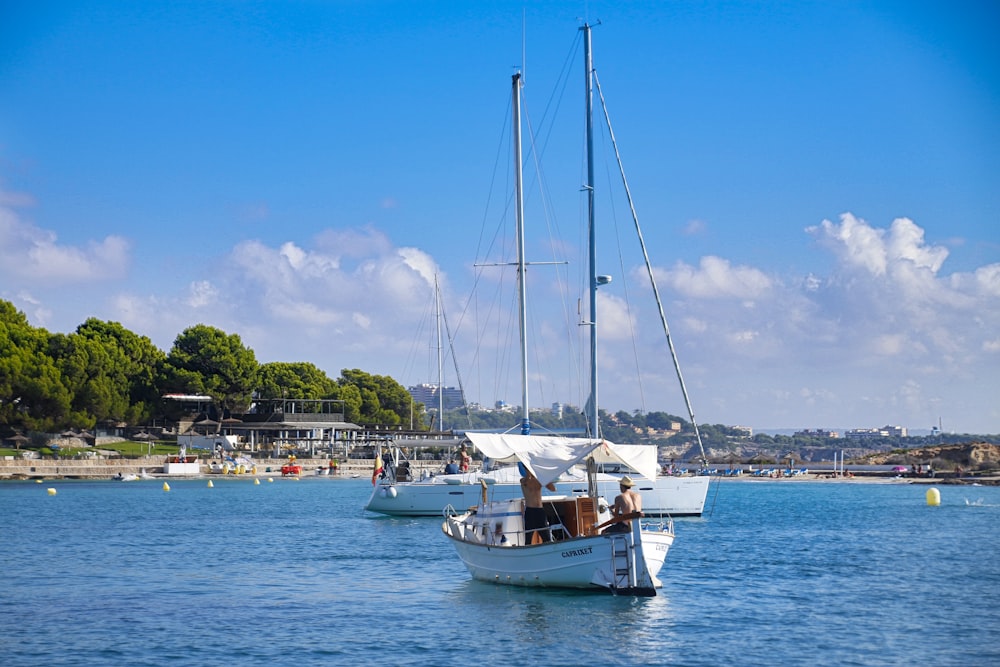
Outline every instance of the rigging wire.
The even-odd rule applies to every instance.
[[[619,167],[625,193],[628,202],[644,259],[647,271],[658,308],[661,322],[687,409],[696,437],[703,463],[707,464],[707,459],[700,433],[683,377],[671,336],[648,254],[634,205],[624,171],[604,97],[597,75],[595,70],[594,75],[594,81],[604,114],[610,138]]]

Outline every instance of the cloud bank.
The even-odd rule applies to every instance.
[[[893,423],[924,429],[942,418],[976,429],[1000,430],[1000,408],[996,400],[1000,367],[1000,264],[988,264],[967,272],[947,273],[948,248],[926,242],[924,229],[911,219],[898,218],[883,229],[847,212],[836,221],[824,220],[803,230],[833,267],[824,273],[794,275],[704,255],[695,266],[683,262],[653,270],[699,421],[771,427],[865,427]],[[436,274],[441,281],[451,317],[464,308],[466,287],[473,279],[463,271],[448,276],[438,259],[422,248],[396,246],[389,235],[373,227],[326,229],[307,244],[241,239],[205,274],[183,286],[163,281],[155,293],[141,294],[129,288],[131,240],[113,236],[70,244],[21,217],[29,198],[8,193],[0,199],[0,270],[3,297],[27,313],[35,325],[69,331],[90,316],[118,321],[168,350],[175,336],[193,324],[206,323],[240,335],[262,360],[312,361],[335,377],[343,367],[397,376],[414,352],[414,333],[424,327]],[[602,289],[602,403],[611,410],[643,408],[685,414],[655,307],[629,305],[613,285]],[[553,383],[544,400],[576,401],[554,382],[566,368],[537,368],[532,373]],[[555,316],[541,327],[546,359],[558,344]],[[649,283],[643,269],[629,274],[631,298]],[[487,404],[499,397],[517,403],[516,391],[470,398]],[[478,381],[468,383],[502,393],[497,380]],[[480,352],[469,342],[466,362]],[[644,371],[641,382],[632,377],[637,365]]]

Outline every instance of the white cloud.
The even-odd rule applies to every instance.
[[[155,325],[164,329],[155,340],[165,341],[195,323],[205,323],[242,336],[243,342],[254,349],[260,360],[311,360],[335,376],[341,365],[366,367],[361,360],[339,359],[348,350],[391,365],[391,352],[412,346],[411,329],[433,298],[433,276],[440,271],[431,256],[416,248],[396,248],[387,236],[371,228],[326,230],[316,237],[314,245],[306,246],[287,241],[272,246],[256,239],[236,243],[226,260],[213,265],[212,278],[193,281],[176,297],[119,295],[115,307],[126,326],[150,327],[153,312],[170,312]]]
[[[599,334],[602,341],[627,340],[631,339],[633,328],[633,319],[629,312],[628,304],[622,299],[617,296],[598,291],[597,298],[597,311],[600,315],[598,320]]]
[[[8,285],[73,285],[118,279],[126,276],[130,262],[130,243],[121,236],[110,235],[101,240],[89,240],[79,246],[60,244],[56,233],[39,227],[28,221],[23,220],[10,205],[22,205],[30,201],[25,196],[5,194],[0,190],[0,275]]]
[[[833,251],[844,267],[859,268],[877,276],[884,275],[891,267],[908,264],[917,269],[927,269],[932,274],[936,274],[949,254],[944,246],[927,246],[924,241],[924,230],[907,218],[899,218],[893,221],[888,231],[871,227],[867,222],[848,213],[843,213],[839,224],[824,219],[819,226],[808,227],[806,231],[818,239],[821,245]]]
[[[760,270],[746,266],[732,266],[728,260],[712,256],[705,256],[701,260],[697,268],[680,261],[672,270],[655,270],[658,283],[662,281],[664,285],[669,286],[686,296],[705,299],[734,297],[750,300],[763,296],[772,286],[772,280]]]
[[[828,220],[823,220],[819,226],[808,227],[806,231],[818,237],[821,244],[834,252],[844,265],[861,268],[875,275],[881,275],[885,273],[887,261],[885,244],[883,240],[884,231],[875,229],[846,212],[841,217],[841,224],[837,225]]]
[[[683,234],[686,236],[698,236],[704,234],[707,229],[707,225],[704,221],[697,219],[692,219],[686,223],[683,229]]]
[[[704,257],[696,267],[684,264],[656,272],[665,300],[668,319],[679,326],[674,339],[690,386],[712,403],[726,406],[728,422],[761,423],[761,414],[771,414],[772,424],[802,424],[802,414],[816,415],[813,426],[876,425],[889,422],[931,423],[940,411],[969,414],[969,405],[976,404],[980,415],[994,414],[983,397],[1000,393],[1000,339],[1000,264],[992,264],[967,272],[946,273],[947,249],[926,241],[924,230],[911,219],[900,218],[881,229],[847,213],[836,223],[826,221],[807,230],[835,260],[831,271],[773,277],[755,267],[736,265],[720,257]],[[817,394],[788,392],[790,386],[806,386],[804,378],[823,379],[826,400],[817,400]]]
[[[187,298],[184,301],[192,308],[204,308],[217,302],[218,298],[218,292],[209,281],[198,281],[189,285]]]

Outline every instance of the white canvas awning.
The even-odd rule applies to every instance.
[[[645,478],[654,479],[657,473],[656,447],[637,445],[618,445],[606,440],[575,438],[555,436],[482,433],[467,433],[468,440],[486,456],[492,459],[506,462],[521,461],[543,485],[553,482],[572,466],[583,461],[592,453],[597,463],[620,463],[628,466]]]

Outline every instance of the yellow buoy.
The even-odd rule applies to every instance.
[[[254,480],[254,484],[257,485],[259,485],[259,479],[255,478]]]
[[[40,484],[44,482],[43,481],[42,479],[35,479],[36,483]]]
[[[164,482],[162,487],[164,491],[170,491],[170,487],[168,483],[166,482]]]
[[[926,502],[928,506],[939,506],[941,501],[941,497],[940,493],[938,489],[932,487],[927,490],[926,495]]]
[[[49,487],[47,490],[48,495],[53,496],[57,494],[57,490],[54,488]]]
[[[213,482],[210,479],[207,484],[208,489],[209,488],[213,488],[214,486]]]
[[[273,483],[273,479],[269,477],[268,479],[267,477],[267,481],[270,483]]]

